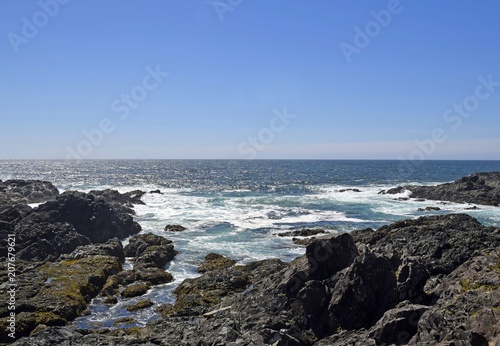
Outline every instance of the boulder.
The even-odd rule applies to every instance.
[[[164,230],[168,232],[181,232],[186,230],[187,228],[184,227],[180,225],[170,225],[170,224],[166,226]]]
[[[87,237],[92,243],[103,243],[115,237],[121,239],[139,232],[141,228],[139,224],[133,221],[132,217],[127,213],[117,209],[103,199],[90,194],[78,192],[65,192],[59,196],[54,200],[41,205],[23,219],[38,223],[42,222],[51,223],[70,223],[75,228],[77,232]]]
[[[217,269],[223,269],[231,267],[235,265],[236,261],[215,253],[209,253],[205,258],[203,263],[199,266],[197,270],[199,273],[203,273]]]
[[[163,268],[167,262],[171,261],[178,253],[174,248],[174,246],[171,241],[165,238],[151,233],[141,234],[135,236],[130,239],[129,244],[125,246],[124,250],[126,257],[135,257],[134,266],[153,267]]]
[[[359,256],[352,265],[336,275],[327,283],[332,289],[332,297],[328,307],[329,317],[330,333],[334,333],[339,328],[346,330],[351,330],[371,327],[386,311],[392,308],[398,303],[397,294],[397,283],[392,264],[387,258],[370,253],[366,253]]]

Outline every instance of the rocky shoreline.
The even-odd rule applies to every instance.
[[[417,186],[413,185],[407,186],[401,186],[385,191],[379,192],[382,194],[396,194],[401,193],[407,190],[411,191],[411,198],[420,199],[439,200],[460,203],[467,203],[483,205],[500,206],[500,172],[484,172],[482,173],[474,173],[450,183],[441,184],[437,186]]]
[[[172,281],[172,276],[162,268],[178,254],[173,243],[165,237],[140,233],[140,227],[133,219],[133,205],[141,202],[141,190],[123,194],[110,190],[85,193],[71,191],[60,194],[51,183],[36,181],[0,181],[0,232],[5,240],[10,233],[16,233],[16,279],[23,288],[18,291],[16,313],[16,345],[295,345],[430,345],[434,344],[483,345],[500,343],[500,227],[484,227],[476,219],[464,214],[439,215],[401,221],[380,228],[355,231],[309,242],[303,255],[288,264],[272,258],[238,267],[233,260],[210,253],[198,271],[204,275],[183,281],[175,291],[177,299],[174,305],[165,305],[157,308],[159,318],[143,327],[108,330],[75,330],[64,326],[76,317],[86,313],[86,304],[96,296],[113,305],[118,297],[139,297],[152,286]],[[485,187],[488,201],[494,201],[496,175],[488,174],[488,179],[471,176],[479,187],[477,204],[484,199]],[[0,295],[7,295],[7,271],[5,263],[1,263]],[[7,331],[9,311],[6,305],[0,307],[0,328]],[[150,301],[144,300],[130,306],[131,311],[152,305]],[[123,270],[124,257],[134,257],[133,269]],[[49,201],[35,208],[30,208],[27,203],[40,203],[42,197]],[[6,242],[1,242],[0,250],[5,262]],[[130,236],[129,244],[124,248],[120,240]],[[0,342],[13,342],[4,332]]]

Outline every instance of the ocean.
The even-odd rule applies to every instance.
[[[321,228],[333,233],[350,231],[370,227],[374,229],[398,220],[436,214],[467,213],[486,225],[500,226],[500,207],[480,206],[478,210],[465,210],[472,205],[431,201],[420,202],[396,200],[407,195],[380,195],[379,191],[405,184],[432,185],[452,181],[475,172],[500,171],[500,161],[426,161],[415,163],[395,161],[363,160],[111,160],[83,161],[14,161],[0,161],[0,179],[41,179],[53,182],[61,192],[68,190],[86,191],[109,188],[124,192],[139,189],[145,191],[160,189],[162,194],[146,194],[143,198],[145,205],[135,205],[135,218],[145,232],[151,232],[171,239],[180,253],[166,268],[174,276],[175,282],[154,287],[145,296],[129,299],[122,299],[114,306],[105,306],[96,298],[89,306],[92,314],[77,319],[72,325],[78,328],[110,328],[118,318],[133,317],[137,322],[126,326],[141,326],[157,317],[155,310],[159,303],[174,303],[173,289],[185,279],[198,276],[196,269],[207,253],[216,252],[237,260],[241,264],[268,258],[279,258],[287,262],[305,253],[304,247],[293,244],[291,237],[277,237],[277,233],[305,228]],[[149,299],[155,303],[153,307],[134,313],[127,312],[126,307],[140,299]],[[185,232],[166,233],[163,228],[168,224],[179,224],[189,229]],[[418,212],[417,208],[437,206],[442,211]],[[129,259],[124,267],[132,268]]]

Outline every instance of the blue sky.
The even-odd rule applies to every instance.
[[[321,0],[163,0],[136,1],[53,0],[0,0],[0,159],[115,158],[204,158],[419,159],[500,159],[500,20],[500,1],[481,2],[442,0],[341,1]]]

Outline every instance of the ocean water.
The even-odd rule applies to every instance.
[[[165,268],[174,275],[174,282],[152,288],[145,296],[129,299],[122,299],[112,307],[106,306],[96,299],[90,304],[91,315],[77,319],[73,324],[77,328],[125,327],[142,325],[157,317],[154,309],[161,303],[174,303],[173,289],[184,279],[197,276],[196,269],[208,252],[221,253],[242,263],[269,258],[279,258],[287,262],[304,253],[304,248],[293,244],[291,237],[277,237],[277,233],[305,228],[322,228],[332,233],[349,231],[370,227],[374,229],[398,220],[426,215],[453,213],[467,213],[486,225],[500,226],[500,207],[479,206],[480,210],[465,210],[472,205],[431,201],[420,202],[395,200],[406,195],[379,195],[381,190],[404,184],[434,185],[455,180],[474,172],[500,171],[500,161],[426,161],[414,165],[397,161],[300,160],[103,160],[99,161],[0,161],[0,179],[41,179],[53,182],[61,191],[70,190],[86,191],[109,188],[123,192],[139,189],[145,191],[160,189],[163,194],[146,194],[143,198],[145,205],[135,205],[136,221],[140,223],[144,232],[150,232],[170,238],[180,254]],[[149,299],[155,303],[153,307],[134,313],[127,312],[125,308],[141,299]],[[168,224],[180,224],[188,228],[184,233],[166,233],[163,228]],[[115,320],[132,316],[137,322],[125,325],[115,324]],[[436,206],[442,209],[437,212],[418,212],[417,208]],[[125,267],[132,267],[128,260]]]

